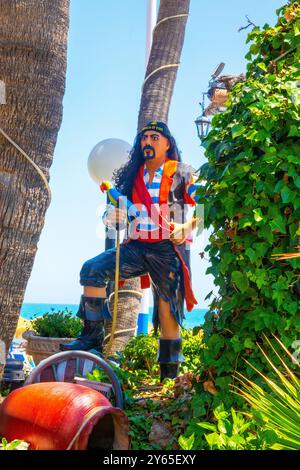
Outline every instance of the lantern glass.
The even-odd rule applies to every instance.
[[[210,126],[211,122],[206,118],[203,116],[199,116],[195,121],[196,126],[199,139],[202,140],[206,137],[209,131]]]

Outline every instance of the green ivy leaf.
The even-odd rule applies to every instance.
[[[230,344],[231,342],[234,352],[236,352],[237,353],[241,351],[241,349],[242,349],[240,340],[238,336],[234,336],[234,337],[230,339]]]
[[[296,187],[300,189],[300,176],[298,176],[294,178],[294,183]]]
[[[283,203],[288,203],[293,201],[296,197],[297,196],[295,192],[291,190],[286,186],[285,187],[284,186],[280,192]]]
[[[272,244],[274,239],[273,231],[269,225],[264,225],[258,229],[258,235],[262,238],[266,239],[266,241],[270,244]]]
[[[218,354],[220,350],[224,347],[224,338],[220,335],[214,334],[212,335],[211,335],[208,341],[208,346],[211,351],[214,355]]]
[[[286,311],[290,313],[291,315],[295,315],[297,313],[298,309],[298,304],[295,300],[295,302],[291,301],[293,302],[286,303],[285,306]]]
[[[256,129],[251,129],[250,131],[245,134],[245,138],[251,141],[255,140],[256,137],[258,132]]]
[[[276,302],[277,309],[280,309],[283,303],[285,296],[285,292],[281,290],[274,290],[272,297]]]
[[[210,291],[205,298],[205,300],[208,300],[211,296],[213,293],[213,291]]]
[[[288,155],[287,158],[288,162],[293,163],[297,165],[300,165],[300,161],[299,156],[293,155]]]
[[[270,226],[273,231],[277,229],[278,231],[282,233],[286,233],[286,222],[284,218],[279,214],[274,218],[275,219],[270,221]]]
[[[246,348],[253,349],[255,348],[255,344],[252,340],[251,338],[246,338],[244,341],[244,347]]]
[[[253,248],[259,257],[264,257],[269,248],[269,245],[267,243],[263,242],[258,242],[253,244]]]
[[[192,399],[191,406],[193,410],[193,413],[195,417],[201,417],[206,415],[206,410],[204,401],[202,397],[198,395],[194,395]]]
[[[215,270],[213,266],[210,266],[206,269],[205,274],[211,274],[215,277],[217,277],[218,273],[218,270]]]
[[[192,450],[194,445],[195,438],[194,433],[189,437],[187,437],[187,438],[181,435],[178,440],[178,442],[180,446],[183,450]]]
[[[238,271],[233,271],[232,274],[232,279],[237,288],[243,293],[246,292],[249,286],[249,282],[247,277],[246,274],[243,273]]]
[[[229,389],[229,384],[233,383],[232,382],[232,378],[230,377],[218,377],[215,379],[215,383],[217,387],[218,388],[223,389],[221,390]],[[216,416],[216,411],[215,409],[214,413],[218,420],[218,416]],[[225,417],[229,416],[228,415],[227,411]]]
[[[241,229],[245,228],[249,226],[250,228],[252,225],[252,221],[251,219],[247,217],[244,217],[240,219],[238,226],[239,230],[241,227]]]
[[[248,248],[245,250],[245,254],[248,256],[251,261],[251,262],[255,262],[257,260],[258,256],[258,255],[252,248]]]
[[[257,134],[256,139],[259,142],[266,142],[266,144],[269,138],[269,135],[267,131],[260,129],[262,130],[259,130]]]
[[[288,137],[299,136],[300,136],[300,133],[299,126],[293,125],[291,125],[288,135]]]
[[[280,39],[276,37],[272,40],[272,45],[274,49],[278,49],[277,48],[281,47],[282,43],[281,39]]]
[[[256,270],[255,272],[255,276],[254,281],[260,289],[263,285],[265,285],[267,281],[267,272],[263,269],[259,270]]]
[[[266,72],[267,71],[267,67],[266,67],[265,63],[261,62],[257,64],[260,69]]]
[[[234,125],[231,130],[232,136],[233,140],[234,139],[239,136],[245,133],[246,129],[245,128],[242,124],[236,124],[238,125]]]
[[[255,221],[258,222],[262,221],[264,219],[263,216],[262,212],[260,208],[253,210],[254,216]]]

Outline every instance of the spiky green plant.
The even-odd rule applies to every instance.
[[[265,390],[252,381],[248,379],[243,375],[237,372],[236,377],[242,388],[231,386],[238,391],[233,392],[243,397],[253,408],[259,412],[264,421],[264,427],[271,430],[275,431],[278,437],[277,441],[271,448],[278,450],[300,450],[300,380],[277,351],[266,336],[265,339],[283,366],[284,372],[282,372],[270,359],[263,349],[258,345],[263,355],[272,369],[277,374],[278,380],[273,380],[258,370],[253,365],[246,361],[262,378],[266,384],[269,390]],[[295,364],[300,368],[299,363],[276,336],[274,337],[282,349]]]

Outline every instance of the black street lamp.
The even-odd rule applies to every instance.
[[[216,113],[221,111],[220,105],[222,105],[226,101],[227,93],[224,83],[220,85],[217,78],[222,71],[226,63],[221,62],[216,68],[212,74],[208,84],[208,91],[202,93],[202,102],[199,103],[202,109],[202,113],[195,121],[198,136],[201,141],[206,137],[210,129],[211,125],[211,119],[207,117]],[[205,107],[205,96],[207,96],[212,103],[209,106]]]
[[[210,129],[211,122],[208,118],[203,115],[201,116],[199,116],[195,121],[198,136],[201,141],[206,137]]]

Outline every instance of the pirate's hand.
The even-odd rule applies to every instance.
[[[121,229],[125,227],[127,222],[127,211],[124,209],[120,209],[112,206],[108,208],[106,215],[104,219],[104,224],[110,227],[116,228],[117,223]]]
[[[171,241],[175,244],[182,244],[195,228],[199,225],[200,221],[200,219],[196,217],[193,217],[187,221],[183,224],[173,223],[172,221],[173,228],[174,226],[172,233],[171,231],[170,237]]]
[[[174,244],[179,245],[183,244],[185,241],[190,232],[188,231],[188,227],[189,228],[187,223],[181,224],[172,222],[173,229],[171,233],[170,234],[170,239]]]

